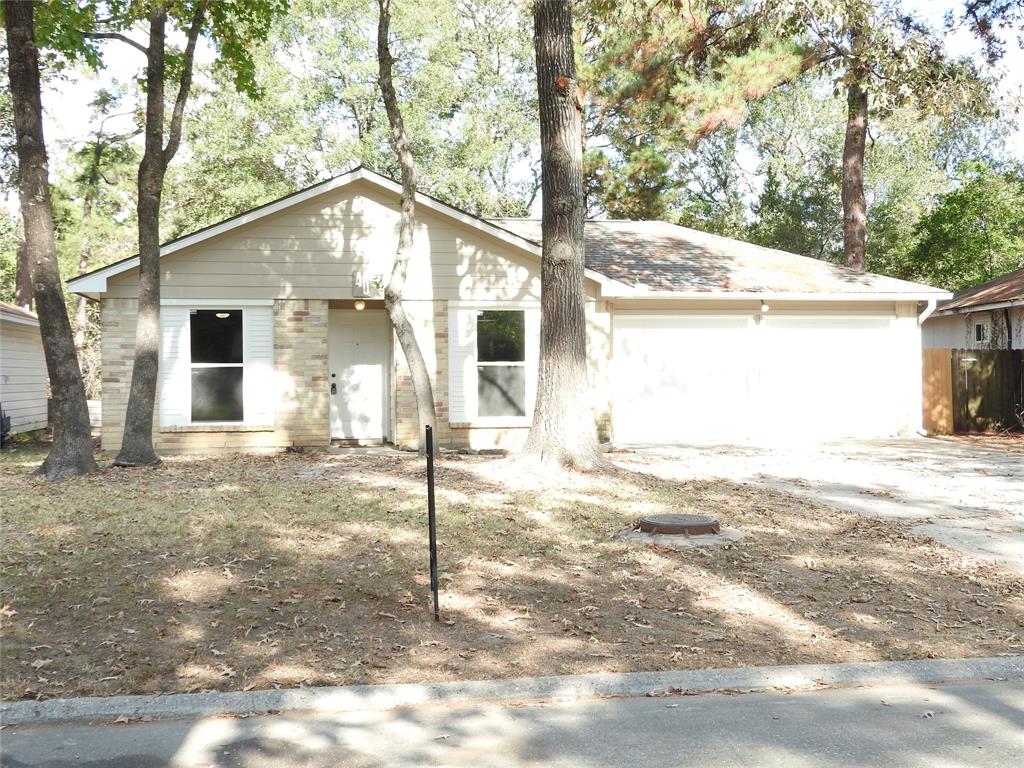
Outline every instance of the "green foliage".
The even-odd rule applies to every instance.
[[[16,274],[16,251],[20,236],[19,228],[20,222],[6,208],[0,207],[0,301],[12,303],[14,299]]]
[[[287,15],[276,22],[267,41],[253,52],[255,75],[264,97],[255,101],[230,93],[220,72],[196,88],[198,108],[187,125],[190,156],[169,171],[166,201],[170,234],[177,235],[250,208],[361,164],[397,178],[398,168],[388,143],[388,125],[377,83],[376,35],[377,7],[374,0],[296,0]],[[423,190],[480,215],[524,215],[539,183],[531,170],[536,134],[531,40],[528,20],[517,7],[498,0],[450,0],[441,3],[407,2],[395,5],[393,53],[396,57],[396,83]]]
[[[782,27],[814,52],[815,70],[831,77],[838,93],[845,93],[846,87],[855,82],[869,94],[872,114],[878,116],[899,108],[914,107],[923,112],[944,115],[969,109],[981,114],[990,110],[990,86],[968,59],[947,57],[942,35],[905,10],[902,4],[888,0],[845,0],[841,4],[830,0],[784,0],[776,5],[776,11],[782,18]]]
[[[758,172],[766,181],[752,204],[754,220],[747,236],[761,244],[832,261],[842,261],[841,149],[843,141],[844,98],[833,93],[826,80],[819,78],[784,87],[757,104],[742,134],[752,156],[760,159]],[[935,205],[938,196],[953,189],[958,182],[950,169],[980,158],[999,162],[1001,138],[1012,123],[967,114],[947,117],[922,115],[915,109],[904,106],[874,121],[866,151],[866,194],[869,204],[868,270],[911,278],[924,276],[906,263],[920,236],[916,223]]]
[[[166,239],[171,239],[269,201],[315,181],[315,166],[310,162],[317,139],[314,126],[302,119],[301,96],[293,92],[291,75],[259,51],[255,56],[262,97],[255,100],[234,91],[224,71],[212,72],[210,80],[204,77],[194,90],[194,100],[198,107],[184,124],[182,141],[189,149],[182,162],[173,163],[168,169],[163,200],[162,228]]]
[[[587,95],[586,130],[591,142],[584,162],[591,209],[640,218],[684,218],[697,223],[715,218],[708,213],[707,180],[686,178],[687,173],[700,165],[694,148],[717,131],[737,128],[746,119],[749,103],[799,75],[806,63],[806,52],[788,38],[773,34],[772,15],[764,4],[707,0],[631,1],[593,0],[583,5],[581,80]],[[698,193],[697,198],[688,202],[687,188]],[[712,178],[722,188],[720,172]],[[734,213],[725,218],[735,224]]]
[[[1019,172],[996,172],[982,164],[969,164],[963,169],[964,177],[961,186],[939,197],[937,206],[921,219],[916,228],[918,243],[909,253],[905,270],[906,275],[955,291],[989,280],[1004,273],[1024,268],[1024,176]]]

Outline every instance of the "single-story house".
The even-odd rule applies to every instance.
[[[951,294],[923,285],[853,271],[825,262],[654,221],[594,221],[586,223],[586,312],[590,389],[588,401],[600,438],[620,443],[791,437],[885,436],[913,432],[921,425],[921,311]],[[397,243],[400,187],[392,180],[361,168],[165,244],[162,248],[161,358],[154,440],[160,451],[324,446],[333,440],[416,444],[418,435],[410,378],[381,299]],[[540,328],[540,225],[535,220],[481,219],[421,193],[405,300],[433,379],[439,444],[470,448],[518,447],[527,436],[534,400]],[[101,302],[104,449],[119,447],[128,395],[135,333],[138,257],[132,257],[69,281],[70,290]]]
[[[923,344],[925,349],[1024,349],[1024,268],[998,277],[958,293],[952,299],[940,302],[935,311],[923,324]]]
[[[0,302],[0,407],[5,415],[11,418],[11,434],[43,429],[48,425],[48,378],[37,315],[10,303]]]

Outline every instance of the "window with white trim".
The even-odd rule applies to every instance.
[[[523,310],[480,310],[476,314],[477,417],[524,417],[527,411],[527,390],[525,314]]]
[[[245,413],[244,374],[243,311],[239,309],[192,309],[189,314],[191,416],[192,423],[243,422]]]
[[[990,330],[988,322],[976,322],[974,326],[975,337],[974,340],[979,343],[985,343],[989,342]]]

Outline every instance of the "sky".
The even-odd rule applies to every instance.
[[[89,104],[98,89],[113,80],[125,81],[138,75],[144,62],[141,52],[120,42],[112,41],[102,46],[106,69],[97,76],[75,73],[50,85],[43,93],[45,132],[50,158],[51,175],[60,168],[63,157],[74,142],[86,140],[90,119]],[[1024,51],[1011,42],[1000,66],[999,87],[1001,95],[1012,98],[1024,96]],[[947,11],[961,9],[963,0],[904,0],[904,6],[937,28],[943,29]],[[945,35],[947,51],[954,56],[976,56],[981,48],[969,30],[961,29]],[[1013,155],[1024,160],[1024,128],[1019,128],[1007,147]],[[197,51],[197,60],[205,64],[213,60],[214,52],[209,45],[201,43]],[[9,211],[17,208],[16,193],[9,192],[5,201]],[[116,123],[111,122],[106,126],[110,130],[118,130]],[[183,147],[178,159],[187,155],[188,147]],[[130,127],[130,118],[124,118],[124,128]]]

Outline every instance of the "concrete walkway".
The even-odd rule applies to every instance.
[[[917,438],[897,440],[843,441],[814,445],[770,447],[746,446],[631,446],[650,471],[669,477],[686,478],[718,477],[759,485],[807,497],[846,510],[876,517],[899,519],[913,523],[913,530],[956,548],[1024,575],[1024,454],[937,439]],[[628,461],[629,454],[618,454]]]
[[[1024,764],[1024,682],[1017,680],[932,685],[914,684],[820,690],[813,692],[620,698],[526,705],[493,704],[407,708],[394,710],[165,721],[119,725],[59,725],[11,728],[0,733],[5,768],[99,768],[290,768],[444,766],[607,768],[636,765],[652,768],[686,765],[797,768],[804,766],[1019,766]]]

